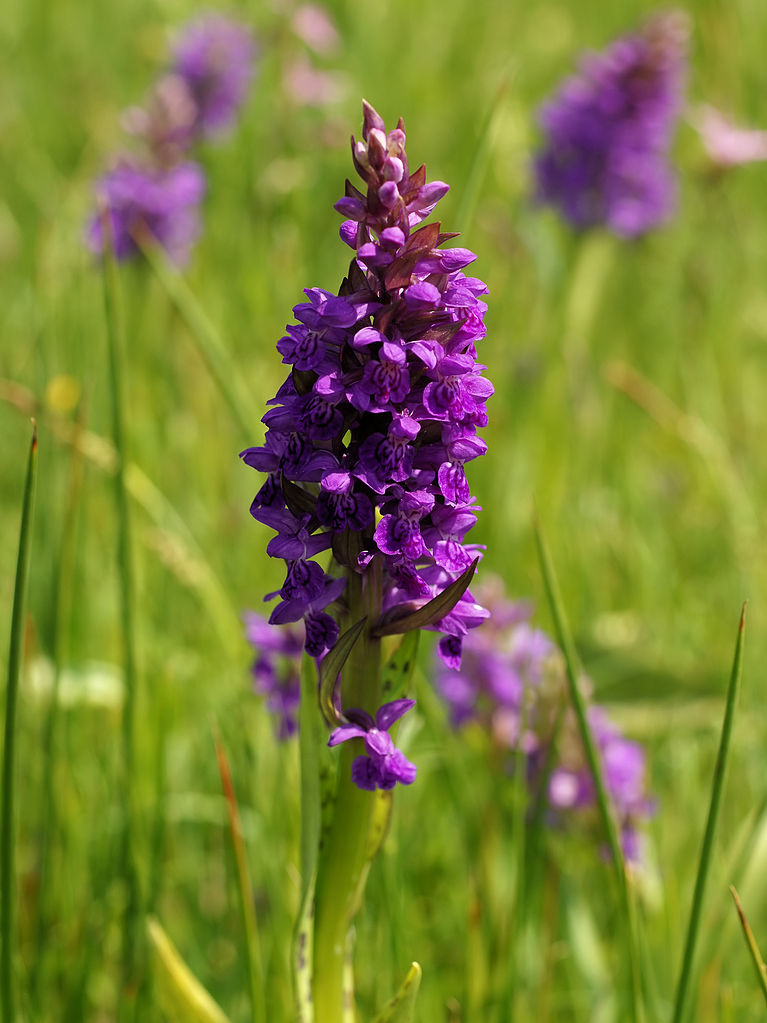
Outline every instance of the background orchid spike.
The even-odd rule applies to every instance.
[[[290,738],[297,732],[300,697],[300,661],[304,643],[303,631],[300,626],[288,625],[278,628],[269,625],[264,617],[252,611],[246,611],[243,616],[246,637],[256,654],[251,668],[254,691],[266,697],[267,708],[276,718],[278,738],[282,740]]]
[[[307,289],[277,347],[290,372],[262,420],[268,426],[264,445],[241,452],[245,463],[269,475],[250,508],[254,517],[277,531],[267,550],[286,561],[286,575],[271,622],[306,621],[309,652],[318,657],[337,642],[339,617],[349,608],[349,578],[360,577],[365,591],[378,590],[367,613],[372,625],[401,618],[404,628],[429,627],[444,633],[443,653],[458,665],[462,638],[488,615],[466,589],[470,575],[450,590],[482,553],[477,545],[464,543],[480,509],[470,492],[464,466],[487,450],[476,431],[487,423],[486,400],[494,391],[477,359],[476,344],[484,338],[485,283],[463,272],[476,256],[464,248],[442,248],[454,235],[441,232],[438,222],[420,226],[449,188],[442,182],[427,182],[424,166],[410,172],[403,121],[389,133],[375,108],[364,102],[362,140],[352,140],[352,162],[366,189],[360,190],[349,182],[335,208],[346,218],[340,236],[355,254],[337,295],[317,287]],[[334,555],[327,572],[313,558],[330,547]],[[416,615],[426,604],[442,613]],[[430,604],[448,590],[451,600]]]
[[[586,55],[578,74],[564,82],[558,93],[541,108],[540,123],[546,141],[534,164],[538,199],[558,208],[563,217],[580,230],[602,224],[619,237],[635,237],[659,225],[669,217],[674,209],[676,185],[669,152],[675,126],[681,109],[686,65],[688,18],[678,11],[655,15],[639,32],[617,39],[604,52]]]
[[[255,44],[250,31],[243,25],[213,14],[187,25],[176,43],[172,66],[158,78],[144,106],[131,108],[122,116],[125,130],[142,141],[142,154],[121,157],[95,184],[98,209],[86,228],[86,244],[98,255],[110,244],[118,261],[132,258],[139,253],[141,239],[159,245],[175,265],[186,264],[200,231],[200,206],[205,190],[205,178],[201,167],[189,159],[190,150],[204,138],[218,135],[232,126],[254,74]],[[108,223],[112,234],[108,237],[104,226]]]
[[[596,794],[573,716],[560,713],[566,696],[562,657],[552,638],[532,624],[533,605],[525,601],[508,601],[499,579],[491,579],[480,592],[491,613],[490,623],[467,637],[460,671],[448,671],[441,662],[436,665],[436,684],[448,706],[453,726],[459,728],[472,722],[479,724],[496,747],[523,756],[526,783],[536,799],[545,799],[551,823],[561,827],[578,821],[582,827],[594,817]],[[605,782],[620,826],[624,855],[635,863],[642,859],[641,826],[654,809],[654,802],[647,794],[645,753],[641,745],[625,737],[601,707],[593,703],[588,710],[589,726],[602,759]],[[583,680],[584,688],[590,688],[590,682]]]
[[[143,235],[162,246],[171,260],[179,265],[186,263],[200,232],[199,205],[205,190],[205,180],[201,168],[193,162],[180,163],[170,168],[149,168],[125,159],[119,163],[99,180],[96,186],[97,199],[103,210],[94,215],[87,229],[87,244],[94,253],[100,254],[108,247],[112,248],[117,259],[125,261],[139,252],[139,238]]]

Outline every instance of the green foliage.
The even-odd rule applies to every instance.
[[[333,2],[341,48],[321,61],[345,75],[347,94],[332,108],[297,106],[284,89],[291,63],[302,53],[279,6],[240,7],[263,35],[259,79],[238,134],[200,154],[208,179],[204,235],[175,295],[146,265],[120,267],[125,347],[125,423],[131,455],[123,479],[132,511],[136,565],[135,604],[142,684],[136,698],[132,785],[137,813],[133,844],[142,901],[183,943],[190,968],[236,1023],[249,1019],[248,982],[227,812],[209,736],[210,716],[220,722],[238,795],[267,987],[267,1019],[295,1018],[291,937],[301,906],[306,912],[322,820],[301,821],[302,774],[297,743],[276,743],[268,713],[251,690],[238,614],[282,583],[281,567],[264,552],[270,533],[247,514],[259,478],[236,455],[264,435],[259,420],[286,371],[273,347],[305,286],[336,288],[348,266],[333,204],[350,169],[348,135],[359,130],[363,94],[391,121],[405,117],[411,158],[452,187],[440,208],[443,230],[463,229],[489,287],[488,337],[480,351],[493,383],[487,455],[469,468],[472,492],[484,509],[473,536],[488,548],[478,574],[501,573],[511,594],[536,599],[542,627],[550,628],[530,520],[534,500],[545,524],[575,642],[599,700],[647,748],[657,808],[648,836],[647,867],[628,876],[638,906],[642,992],[649,1019],[670,1019],[715,758],[734,608],[750,599],[750,637],[742,661],[746,684],[733,734],[689,1000],[692,1018],[757,1023],[765,1010],[726,890],[738,886],[755,935],[767,934],[767,821],[763,772],[767,714],[759,681],[767,653],[767,579],[761,511],[767,503],[767,300],[767,198],[760,164],[712,177],[690,123],[682,123],[675,148],[681,176],[679,217],[665,229],[630,246],[598,235],[579,240],[528,199],[536,107],[584,49],[597,47],[651,10],[649,3],[570,5],[542,0],[496,4]],[[187,3],[96,4],[87,0],[8,0],[3,19],[3,160],[0,169],[0,474],[0,605],[11,607],[28,416],[38,419],[40,489],[15,735],[19,782],[14,963],[20,1011],[30,1018],[92,1023],[116,1017],[121,996],[120,931],[128,897],[117,859],[125,804],[119,745],[124,692],[111,425],[101,280],[80,243],[93,179],[122,145],[119,111],[142,100],[176,26],[195,10]],[[533,869],[519,873],[519,807],[505,767],[470,730],[454,735],[427,684],[431,652],[424,636],[416,682],[419,705],[403,722],[397,740],[418,766],[418,783],[396,796],[389,835],[372,869],[356,927],[355,962],[360,1019],[373,1019],[413,958],[426,969],[413,1019],[480,1023],[615,1020],[625,994],[618,920],[597,838],[545,828]],[[689,92],[763,128],[765,7],[750,0],[690,0],[694,29]],[[139,1012],[143,1023],[162,1019],[140,960]],[[234,366],[229,402],[216,380]]]

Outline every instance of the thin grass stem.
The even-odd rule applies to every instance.
[[[54,779],[60,703],[60,682],[67,654],[67,643],[71,624],[73,581],[75,565],[77,518],[82,488],[84,461],[82,452],[78,444],[73,444],[69,491],[63,522],[55,585],[55,600],[52,642],[53,682],[43,736],[42,747],[45,752],[43,770],[41,826],[39,854],[39,887],[37,903],[36,952],[30,971],[29,986],[33,996],[39,1000],[42,987],[39,981],[46,960],[48,919],[48,901],[50,893],[50,854],[51,836],[56,834],[59,810],[58,802],[54,797]],[[78,418],[78,433],[82,428],[82,420]]]
[[[37,461],[37,429],[34,423],[29,452],[22,508],[17,566],[14,591],[11,625],[4,739],[2,786],[2,816],[0,824],[0,1005],[2,1009],[2,1019],[8,1023],[16,1023],[16,993],[13,966],[15,899],[14,883],[15,879],[15,765],[16,713],[23,642],[26,595],[29,566]]]
[[[123,380],[124,323],[116,262],[111,248],[108,244],[105,248],[103,280],[109,372],[109,387],[112,411],[113,442],[117,458],[115,478],[115,496],[118,524],[118,547],[117,564],[119,579],[123,651],[124,695],[121,742],[121,762],[124,814],[120,854],[126,897],[122,926],[122,965],[124,990],[132,997],[136,989],[136,949],[141,903],[138,873],[135,857],[135,806],[134,789],[136,710],[138,679],[136,647],[134,548],[131,508],[126,479],[128,464],[128,455],[124,417]]]
[[[248,403],[239,384],[241,377],[240,369],[235,365],[220,334],[182,277],[170,264],[160,246],[147,236],[141,236],[136,239],[146,260],[176,309],[187,325],[200,355],[208,367],[216,384],[243,436],[243,441],[247,440],[253,431],[253,420]]]
[[[546,591],[551,610],[558,642],[564,657],[569,690],[590,773],[594,784],[598,808],[609,847],[618,885],[625,931],[625,945],[629,977],[629,999],[630,1019],[636,1023],[641,1019],[640,975],[634,904],[629,887],[622,845],[604,778],[600,757],[589,726],[586,705],[578,683],[577,659],[567,620],[565,615],[553,566],[540,525],[536,520],[535,529],[536,543]]]
[[[680,1023],[684,1019],[705,892],[722,798],[736,704],[740,687],[743,643],[745,627],[745,603],[740,616],[732,668],[728,688],[720,742],[715,765],[709,809],[703,839],[681,967],[676,992],[673,1018],[673,1023]]]
[[[247,860],[238,805],[228,759],[215,723],[213,727],[214,741],[223,790],[226,801],[237,876],[237,886],[243,922],[252,1023],[266,1023],[267,1019],[264,985],[264,979],[259,936],[252,885]]]

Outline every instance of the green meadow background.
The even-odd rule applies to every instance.
[[[328,2],[340,35],[338,50],[314,64],[338,75],[343,95],[325,108],[300,106],[285,89],[286,68],[307,50],[290,30],[291,5],[276,1],[226,8],[257,30],[261,51],[257,80],[235,135],[199,153],[208,179],[203,236],[183,277],[227,345],[231,378],[252,418],[247,432],[233,419],[183,317],[147,264],[122,266],[129,471],[137,569],[138,733],[131,781],[139,824],[136,847],[143,910],[156,912],[183,955],[235,1023],[248,1019],[247,982],[229,832],[210,728],[215,719],[231,759],[256,895],[270,1023],[292,1020],[288,945],[297,899],[297,750],[277,744],[264,706],[252,693],[240,615],[282,582],[281,565],[264,554],[270,533],[247,514],[260,480],[236,455],[263,437],[261,414],[285,375],[274,346],[305,286],[337,289],[349,261],[333,206],[352,170],[347,138],[360,130],[363,95],[392,124],[405,117],[410,161],[452,186],[438,210],[445,230],[461,230],[491,291],[482,358],[494,383],[486,456],[471,466],[472,489],[484,510],[472,538],[488,546],[480,572],[501,574],[511,595],[535,600],[539,625],[552,629],[534,546],[533,509],[543,522],[578,649],[597,698],[646,749],[656,812],[647,832],[647,864],[636,879],[648,1020],[670,1018],[741,602],[749,600],[743,684],[697,962],[690,1019],[757,1021],[765,1010],[726,886],[737,885],[758,940],[767,947],[767,712],[764,699],[767,626],[764,508],[767,491],[767,170],[761,164],[713,175],[687,115],[674,143],[680,182],[679,213],[667,227],[633,244],[600,235],[579,238],[530,200],[530,159],[538,140],[534,112],[586,47],[598,48],[655,9],[644,2]],[[125,800],[120,761],[122,653],[106,331],[101,275],[81,243],[95,178],[126,143],[119,114],[145,97],[175,30],[200,10],[188,2],[7,0],[0,15],[0,597],[0,652],[6,657],[30,414],[39,426],[39,475],[17,736],[17,976],[23,1019],[101,1023],[121,1017],[120,924],[126,896],[119,869],[119,838]],[[425,712],[402,733],[420,772],[416,786],[397,792],[392,833],[372,872],[357,928],[359,1008],[365,1021],[388,998],[413,958],[425,969],[417,1020],[481,1023],[620,1020],[623,969],[609,869],[594,833],[555,834],[520,898],[510,782],[474,735],[452,738],[426,683],[428,650],[416,693]],[[691,1],[690,102],[714,102],[744,123],[767,126],[767,6],[761,0]],[[162,1019],[149,981],[129,996],[138,1020]]]

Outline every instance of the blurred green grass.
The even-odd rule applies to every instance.
[[[735,623],[742,599],[750,599],[743,696],[706,921],[719,940],[709,957],[696,1019],[757,1019],[759,1003],[725,884],[737,883],[758,940],[767,933],[767,895],[757,871],[745,891],[729,860],[741,832],[756,824],[764,790],[765,713],[760,675],[767,648],[763,521],[767,479],[762,440],[767,431],[767,200],[759,164],[716,181],[706,175],[698,139],[686,122],[679,129],[680,212],[669,228],[630,246],[599,237],[579,240],[529,201],[528,164],[536,138],[534,111],[584,48],[600,46],[654,8],[650,4],[457,3],[327,4],[342,33],[341,51],[328,63],[347,75],[348,95],[332,109],[297,108],[285,94],[282,75],[296,44],[286,31],[286,6],[230,8],[261,31],[259,79],[236,136],[201,154],[209,182],[203,235],[187,275],[196,296],[223,334],[252,401],[252,432],[242,437],[159,283],[140,265],[121,273],[127,312],[129,428],[133,461],[167,499],[161,510],[137,505],[141,690],[138,770],[143,889],[184,954],[236,1022],[248,1011],[238,913],[209,721],[215,714],[226,741],[243,810],[276,1019],[290,1019],[287,938],[299,888],[295,870],[295,750],[275,746],[266,713],[251,695],[237,614],[282,580],[264,552],[269,533],[247,515],[258,477],[239,463],[236,452],[263,436],[259,417],[284,375],[273,347],[305,286],[337,287],[347,265],[333,204],[351,170],[347,135],[359,131],[363,95],[390,121],[405,117],[411,160],[452,185],[439,211],[448,231],[461,213],[483,126],[501,89],[482,186],[464,238],[491,290],[483,357],[495,386],[486,457],[472,465],[471,485],[484,511],[474,534],[489,548],[482,568],[502,574],[511,593],[535,598],[548,625],[530,525],[534,501],[544,522],[576,640],[599,699],[610,700],[627,731],[647,742],[658,812],[651,829],[657,880],[667,896],[644,905],[649,984],[667,1010],[690,898]],[[0,21],[3,161],[0,167],[0,378],[26,389],[40,416],[40,478],[31,580],[27,666],[40,668],[53,654],[57,570],[74,467],[62,427],[75,419],[60,378],[73,377],[88,431],[109,435],[105,330],[99,277],[80,242],[94,178],[124,142],[118,115],[145,96],[174,29],[197,10],[186,2],[97,5],[89,0],[9,0]],[[75,563],[64,647],[72,702],[63,706],[55,752],[56,829],[51,848],[52,883],[38,991],[24,993],[41,1019],[106,1020],[114,1009],[121,890],[115,874],[118,823],[119,645],[115,522],[109,476],[87,456],[75,534]],[[431,723],[412,736],[420,783],[397,799],[394,832],[372,876],[359,932],[361,991],[380,1005],[413,956],[425,965],[419,1018],[443,1020],[450,997],[466,1004],[478,872],[502,887],[503,858],[481,844],[482,824],[470,807],[450,804],[444,781],[444,730]],[[589,952],[584,933],[609,934],[610,909],[600,902],[603,866],[586,843],[564,846],[556,879],[564,910],[545,933],[550,977],[547,1008],[522,985],[514,1019],[597,1019],[602,998],[608,1006],[611,951],[600,938]],[[693,24],[690,98],[720,104],[746,122],[767,125],[763,52],[767,8],[755,1],[689,3]],[[31,669],[20,695],[21,978],[38,956],[35,927],[47,695]],[[28,423],[15,401],[1,403],[0,592],[9,609]],[[465,756],[480,807],[492,803],[494,782],[469,751]],[[78,698],[87,682],[101,686],[101,700]],[[505,1020],[498,1007],[464,1018]]]

